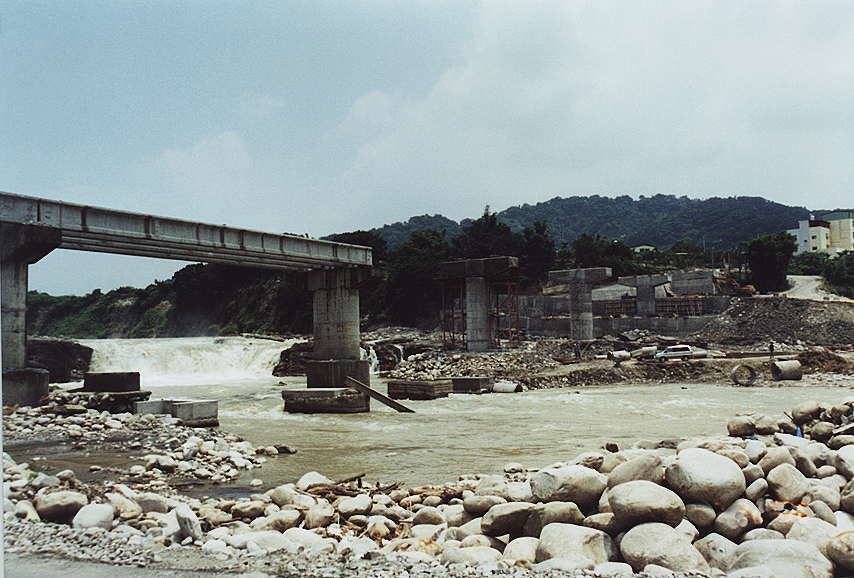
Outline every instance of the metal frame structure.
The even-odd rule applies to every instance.
[[[442,309],[440,313],[440,322],[442,327],[443,349],[455,349],[458,343],[463,349],[466,344],[465,284],[464,280],[456,279],[442,279],[441,287],[442,303]]]
[[[490,304],[490,342],[494,344],[500,343],[502,332],[506,330],[506,338],[512,347],[517,347],[521,339],[519,305],[519,281],[509,278],[505,281],[496,282],[488,285]],[[507,320],[506,329],[502,330],[501,324],[502,318]],[[506,290],[500,292],[502,288]]]
[[[488,306],[488,339],[492,347],[500,345],[502,333],[506,331],[506,338],[511,347],[519,346],[521,335],[519,305],[519,280],[524,274],[524,270],[515,265],[498,271],[492,271],[486,274],[482,267],[475,273],[465,273],[466,267],[458,268],[456,274],[448,274],[438,277],[441,287],[442,302],[440,314],[444,349],[467,348],[466,278],[470,276],[477,277],[484,277],[486,281]],[[506,327],[502,328],[502,320],[506,320]]]

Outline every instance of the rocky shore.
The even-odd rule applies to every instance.
[[[255,471],[279,449],[259,446],[221,432],[185,427],[171,417],[86,411],[70,415],[55,415],[55,408],[20,408],[3,417],[4,438],[10,446],[32,443],[110,448],[112,444],[135,448],[142,463],[69,469],[51,475],[40,472],[38,463],[4,456],[5,550],[10,553],[40,554],[123,565],[260,573],[272,576],[629,576],[634,575],[844,577],[854,572],[854,398],[831,406],[805,401],[784,416],[737,415],[726,425],[730,436],[636,445],[620,451],[614,444],[545,466],[507,463],[503,475],[470,475],[441,486],[410,487],[365,483],[363,475],[349,480],[331,480],[317,472],[308,472],[295,483],[266,487]],[[246,477],[241,492],[211,497],[199,493]],[[190,494],[181,488],[208,484]]]

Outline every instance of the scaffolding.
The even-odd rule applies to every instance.
[[[486,280],[487,302],[487,326],[488,340],[491,347],[500,346],[503,339],[511,347],[518,347],[521,337],[519,306],[519,282],[525,271],[518,267],[516,258],[504,257],[477,260],[459,261],[446,263],[438,280],[441,286],[442,306],[440,313],[440,323],[442,327],[444,349],[467,349],[468,318],[466,308],[466,279],[470,277],[482,277]],[[499,269],[493,266],[501,263],[503,267]]]
[[[490,342],[494,345],[499,345],[503,337],[511,347],[518,347],[521,337],[519,306],[519,282],[509,278],[503,282],[498,282],[488,285],[489,292],[490,308],[489,314]]]
[[[465,281],[442,279],[441,289],[442,303],[442,309],[440,313],[440,322],[442,327],[443,349],[465,348],[466,342],[465,288]]]

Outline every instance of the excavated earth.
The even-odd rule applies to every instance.
[[[844,301],[824,301],[778,297],[762,297],[758,298],[735,298],[725,312],[715,318],[698,334],[698,338],[712,343],[741,346],[772,341],[793,346],[798,345],[849,346],[854,343],[854,304]]]

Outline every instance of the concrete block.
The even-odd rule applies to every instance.
[[[454,377],[452,379],[453,393],[479,393],[491,390],[494,383],[494,378],[490,377]]]
[[[149,400],[145,401],[138,401],[133,403],[133,414],[143,415],[148,414],[158,415],[167,413],[164,408],[164,400]]]
[[[84,382],[83,391],[98,392],[117,392],[140,391],[140,376],[139,372],[105,372],[103,373],[87,373],[84,377]]]
[[[133,414],[142,414],[169,415],[183,421],[185,425],[192,427],[209,427],[218,425],[218,401],[214,400],[151,400],[147,401],[133,402]]]
[[[340,388],[314,388],[303,390],[287,390],[282,392],[282,396],[285,402],[284,408],[287,413],[358,413],[370,411],[370,397],[352,389]]]
[[[201,421],[214,420],[218,419],[218,401],[212,400],[178,401],[176,400],[164,400],[164,410],[174,417],[182,420],[186,424],[190,424]]]
[[[15,369],[3,371],[2,378],[2,401],[4,406],[29,406],[34,407],[43,404],[42,400],[49,395],[49,374],[48,370],[27,368],[28,369]]]
[[[368,360],[337,359],[333,360],[313,360],[306,363],[307,388],[348,388],[346,378],[349,376],[366,385],[370,385],[370,364]]]

